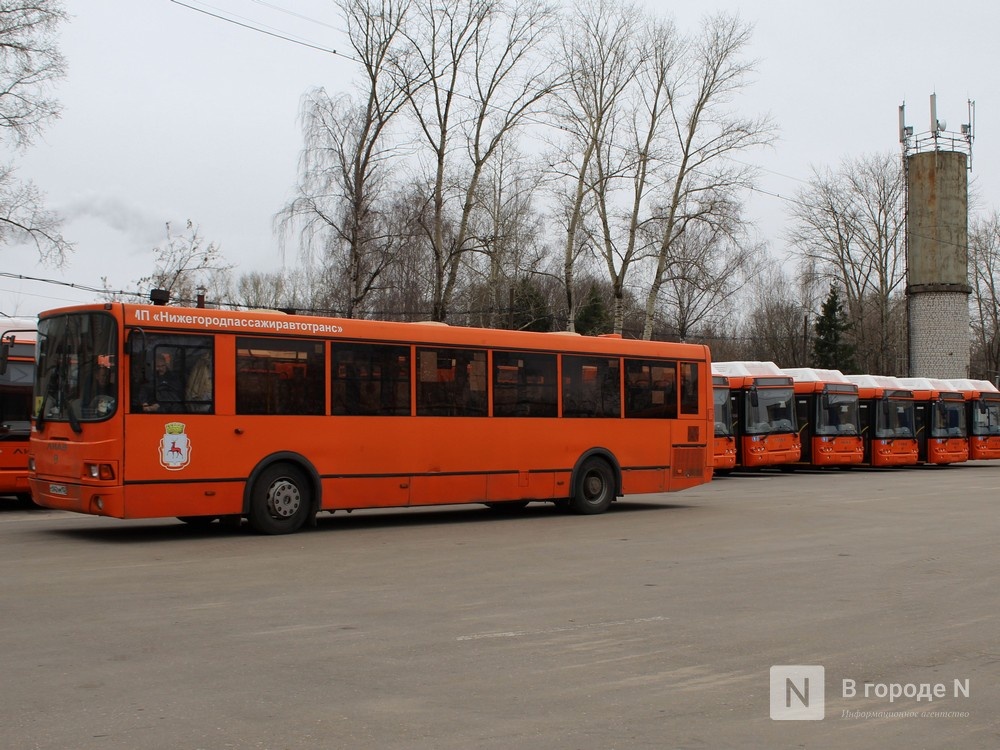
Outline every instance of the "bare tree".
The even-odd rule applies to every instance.
[[[152,250],[155,257],[153,273],[131,282],[134,292],[123,292],[112,290],[106,277],[102,277],[105,298],[111,300],[148,301],[151,289],[160,289],[168,292],[171,300],[192,304],[197,298],[199,290],[205,290],[207,298],[216,301],[229,298],[229,274],[234,266],[225,261],[219,246],[211,242],[206,244],[196,225],[190,219],[186,225],[186,234],[179,236],[173,233],[169,221],[166,225],[166,241]]]
[[[673,172],[668,199],[663,202],[659,223],[662,228],[655,256],[656,264],[646,299],[643,338],[651,338],[659,294],[668,276],[672,254],[679,239],[693,223],[707,223],[717,231],[724,228],[737,193],[752,186],[754,169],[733,160],[732,156],[755,147],[770,144],[774,138],[774,127],[767,117],[746,118],[725,109],[734,96],[744,88],[754,64],[742,58],[751,36],[751,28],[737,17],[720,14],[707,19],[701,32],[684,59],[685,67],[671,84],[668,99],[669,125],[674,139]]]
[[[554,87],[547,56],[536,54],[556,22],[555,10],[540,0],[519,0],[510,4],[497,0],[415,0],[413,17],[405,32],[408,45],[397,73],[411,105],[411,111],[430,160],[426,176],[428,208],[418,214],[422,230],[426,233],[433,258],[431,317],[439,322],[446,319],[458,279],[463,254],[471,250],[470,225],[484,168],[505,139],[525,121]]]
[[[794,283],[777,262],[772,260],[767,263],[762,273],[752,284],[748,310],[740,330],[744,348],[743,359],[772,361],[783,367],[803,367],[811,365],[811,328],[808,310],[804,308]]]
[[[498,148],[496,156],[484,169],[475,203],[477,208],[470,217],[469,241],[472,251],[465,255],[469,278],[468,319],[470,323],[487,327],[504,327],[509,325],[510,293],[523,279],[540,272],[544,259],[544,249],[541,244],[541,218],[534,206],[541,173],[513,144],[506,141]]]
[[[665,280],[658,305],[668,335],[683,341],[697,333],[698,327],[722,322],[734,318],[735,296],[742,287],[754,279],[759,271],[763,248],[744,237],[738,227],[720,221],[716,223],[695,222],[676,240],[665,269]],[[733,216],[734,223],[739,225],[739,216]]]
[[[1000,213],[994,210],[985,217],[975,219],[970,223],[969,234],[970,273],[972,284],[972,327],[974,350],[972,368],[978,371],[978,377],[993,382],[1000,374]]]
[[[61,0],[1,0],[0,5],[0,139],[15,148],[28,147],[47,122],[59,116],[60,106],[56,100],[48,96],[49,88],[65,75],[65,62],[56,45],[55,39],[56,29],[66,18]],[[23,241],[32,243],[43,260],[61,264],[73,246],[60,235],[61,218],[44,207],[44,197],[34,183],[17,179],[14,166],[9,163],[0,167],[0,242]]]
[[[347,32],[355,54],[364,71],[359,105],[348,94],[332,98],[321,87],[304,95],[301,117],[305,139],[295,196],[276,217],[276,223],[283,239],[293,227],[298,228],[303,259],[311,266],[319,252],[321,267],[335,269],[333,285],[342,291],[339,303],[346,318],[364,311],[364,304],[398,250],[398,244],[386,230],[381,202],[388,175],[388,160],[395,151],[387,136],[391,124],[406,101],[403,92],[386,70],[397,51],[398,38],[405,22],[410,0],[337,0],[347,23]]]
[[[552,168],[561,173],[557,195],[559,209],[557,213],[564,221],[565,239],[563,246],[562,275],[566,301],[568,330],[574,330],[576,313],[575,284],[578,261],[587,248],[594,248],[584,218],[603,199],[610,195],[611,187],[602,181],[602,175],[618,170],[609,163],[597,163],[613,157],[612,145],[631,91],[635,89],[639,70],[646,56],[638,47],[644,15],[638,6],[611,0],[587,0],[575,6],[561,33],[561,58],[566,84],[555,96],[553,114],[566,139]],[[611,257],[611,276],[617,301],[617,331],[621,330],[621,299],[623,279],[614,261],[613,239],[610,247],[605,241],[605,258]]]
[[[897,371],[905,344],[905,325],[901,325],[899,300],[905,278],[904,211],[905,185],[899,156],[888,152],[844,161],[836,172],[814,168],[810,185],[797,195],[791,214],[794,224],[788,238],[802,254],[817,278],[840,285],[845,290],[847,309],[859,367],[867,372],[887,374]]]

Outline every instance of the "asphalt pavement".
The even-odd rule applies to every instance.
[[[3,747],[19,750],[349,749],[354,750],[617,750],[676,748],[1000,748],[1000,461],[947,467],[731,475],[690,491],[622,499],[604,516],[574,516],[542,503],[510,516],[479,506],[343,513],[321,516],[317,527],[289,536],[265,537],[247,530],[194,529],[174,520],[120,521],[34,508],[0,500],[3,660],[0,717]]]

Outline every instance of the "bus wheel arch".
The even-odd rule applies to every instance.
[[[321,503],[321,485],[318,473],[310,461],[299,454],[284,452],[270,455],[261,461],[249,475],[244,490],[243,511],[253,529],[261,533],[272,534],[292,533],[307,523],[312,523]]]
[[[572,471],[570,484],[571,494],[568,505],[573,512],[587,515],[601,513],[607,510],[615,498],[621,495],[622,480],[620,465],[611,452],[602,448],[594,448],[581,455]]]

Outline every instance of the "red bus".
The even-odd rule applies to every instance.
[[[863,464],[874,467],[917,465],[919,452],[915,430],[915,399],[912,391],[904,388],[895,377],[871,375],[845,375],[847,379],[858,386],[859,404],[859,419],[864,448]]]
[[[916,399],[915,406],[916,430],[919,452],[919,462],[931,464],[947,464],[967,461],[969,456],[969,443],[966,422],[965,395],[946,380],[927,378],[899,378],[900,383],[913,391]]]
[[[582,514],[601,513],[622,495],[683,490],[711,480],[712,399],[709,350],[705,346],[550,333],[539,333],[237,311],[109,303],[52,310],[40,315],[30,479],[34,500],[43,506],[119,518],[177,517],[191,523],[246,520],[261,533],[292,533],[323,511],[482,502],[496,508],[520,507],[531,501],[551,501]]]
[[[7,328],[0,333],[0,496],[12,495],[22,502],[29,502],[31,498],[28,481],[28,464],[32,392],[35,370],[35,321],[16,321],[8,318],[0,324]]]
[[[864,456],[864,446],[860,431],[858,386],[847,379],[838,369],[788,368],[781,371],[793,378],[794,384],[797,417],[801,439],[802,453],[800,463],[820,467],[861,464]]]
[[[732,402],[733,430],[736,440],[736,466],[747,469],[753,469],[799,461],[801,450],[794,406],[793,379],[782,372],[772,361],[730,361],[712,363],[712,374],[727,376]]]
[[[955,389],[962,392],[966,400],[966,425],[969,435],[969,458],[973,460],[987,460],[1000,459],[1000,392],[990,381],[966,379],[948,381]]]
[[[736,464],[736,440],[734,434],[735,424],[733,419],[732,402],[728,377],[719,375],[712,375],[715,426],[714,431],[714,472],[726,472],[732,470]]]

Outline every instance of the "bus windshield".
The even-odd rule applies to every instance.
[[[932,411],[933,415],[931,431],[931,437],[964,437],[966,433],[966,426],[964,402],[939,400],[933,404]]]
[[[857,435],[859,431],[859,400],[856,394],[825,393],[817,402],[818,406],[815,434],[820,435]]]
[[[715,422],[714,433],[715,437],[728,437],[733,435],[732,424],[732,411],[729,387],[723,388],[714,388],[713,393]]]
[[[972,413],[972,434],[981,436],[986,435],[1000,435],[1000,401],[986,400],[980,399],[978,402],[974,403]]]
[[[116,324],[112,316],[99,312],[58,315],[39,322],[34,414],[40,426],[47,421],[69,422],[74,431],[80,432],[80,423],[106,420],[117,408],[118,369]]]
[[[913,427],[914,423],[915,408],[912,401],[883,398],[877,413],[875,432],[875,438],[915,438]]]
[[[797,431],[793,405],[793,389],[789,387],[778,388],[762,388],[755,391],[746,399],[745,420],[747,434],[788,433]]]

